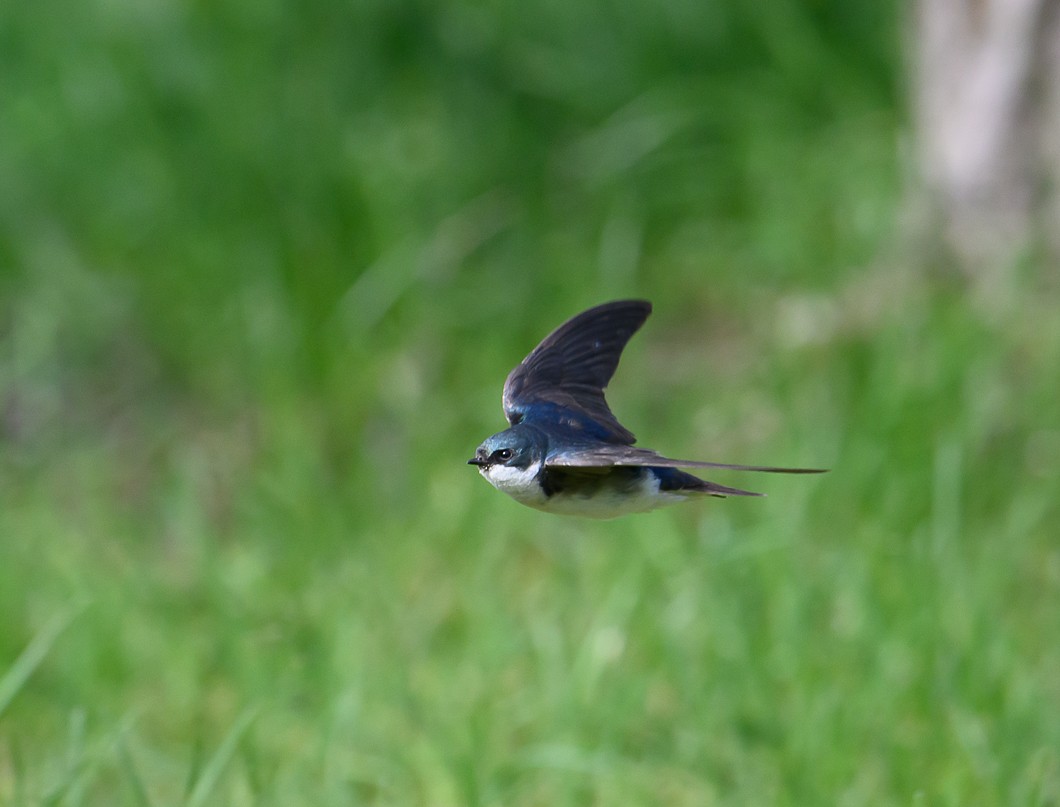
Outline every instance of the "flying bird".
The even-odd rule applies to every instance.
[[[707,481],[680,469],[684,468],[710,468],[781,473],[822,473],[823,469],[770,467],[672,459],[649,449],[636,447],[634,435],[618,422],[603,394],[617,367],[624,347],[653,311],[649,301],[623,300],[598,305],[573,317],[549,334],[507,377],[503,391],[503,408],[510,427],[484,440],[469,461],[493,486],[522,504],[551,513],[607,518],[647,511],[698,496],[759,496],[764,495]]]

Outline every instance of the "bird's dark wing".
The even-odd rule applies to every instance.
[[[747,471],[802,474],[807,473],[824,473],[826,469],[793,468],[746,465],[671,459],[650,450],[626,445],[594,444],[590,445],[575,446],[550,453],[546,458],[546,466],[587,468],[605,466],[645,466],[669,468],[693,468],[700,467]]]
[[[622,426],[609,409],[603,392],[614,373],[625,345],[652,312],[651,303],[640,300],[622,300],[597,306],[570,319],[550,334],[510,373],[504,385],[503,404],[505,415],[512,425],[525,421],[532,424],[536,418],[553,429],[557,427],[573,435],[614,444],[634,443],[635,436]]]
[[[542,487],[548,496],[561,493],[577,496],[590,496],[604,486],[611,489],[620,488],[624,479],[627,483],[631,492],[642,484],[639,470],[629,466],[616,470],[615,466],[601,467],[579,467],[547,466],[540,477]],[[664,491],[696,492],[718,497],[725,497],[730,495],[760,497],[764,494],[749,491],[722,485],[702,479],[675,469],[655,469],[660,481],[660,489]],[[616,478],[616,473],[625,475]]]

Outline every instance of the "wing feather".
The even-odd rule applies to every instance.
[[[699,467],[746,471],[801,474],[826,472],[826,469],[797,468],[735,464],[674,459],[663,456],[651,450],[623,445],[599,444],[595,445],[577,446],[555,452],[546,458],[546,466],[569,467],[644,466],[679,468],[694,468]]]
[[[549,421],[608,443],[633,443],[635,436],[617,421],[606,402],[604,391],[616,369],[623,349],[651,313],[651,303],[641,300],[621,300],[594,307],[573,317],[551,333],[510,373],[504,385],[503,404],[505,415],[512,425],[532,419],[535,411],[548,413]]]

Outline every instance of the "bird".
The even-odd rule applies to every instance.
[[[604,519],[649,511],[696,497],[763,496],[757,493],[704,480],[681,468],[706,468],[798,474],[824,473],[826,469],[743,465],[668,458],[648,448],[635,447],[635,435],[618,422],[603,394],[615,372],[625,346],[652,313],[652,303],[638,298],[603,303],[576,315],[555,329],[510,372],[504,384],[502,406],[510,427],[483,440],[469,461],[493,486],[521,504],[549,513]]]

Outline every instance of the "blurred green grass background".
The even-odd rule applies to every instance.
[[[369,805],[1060,804],[1060,504],[1060,313],[1055,268],[1033,254],[989,285],[965,282],[903,233],[903,190],[908,172],[900,4],[889,2],[660,3],[280,2],[5,4],[0,19],[0,803]],[[523,508],[494,491],[463,463],[481,439],[501,427],[500,386],[509,368],[565,317],[600,301],[633,294],[654,300],[657,312],[630,347],[608,397],[621,418],[652,448],[722,461],[832,466],[827,477],[754,479],[770,499],[709,501],[603,524],[556,518]]]

